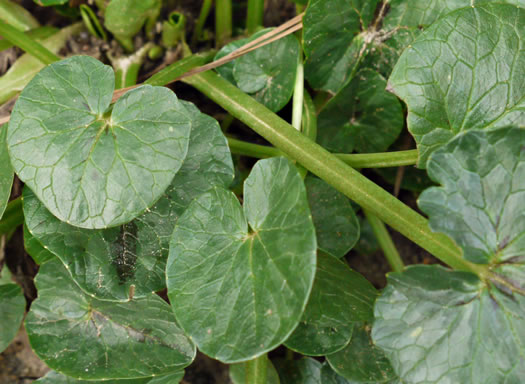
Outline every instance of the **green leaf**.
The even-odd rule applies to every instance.
[[[216,188],[193,201],[176,224],[171,242],[167,270],[168,294],[178,321],[203,353],[224,362],[231,363],[250,360],[278,346],[290,335],[302,316],[314,280],[316,259],[316,239],[303,182],[295,166],[283,157],[258,161],[244,185],[244,207],[242,208],[234,194],[221,188]]]
[[[66,376],[54,371],[50,371],[47,375],[35,381],[34,383],[45,384],[178,384],[182,379],[184,375],[184,371],[176,372],[169,375],[152,378],[147,378],[124,380],[114,380],[92,381],[76,379]]]
[[[399,100],[392,94],[386,91],[386,81],[382,76],[371,70],[363,70],[358,73],[337,95],[328,102],[319,115],[318,122],[318,142],[330,151],[349,153],[355,150],[359,152],[384,152],[398,137],[404,125],[404,115]]]
[[[361,49],[364,42],[364,36],[360,34],[362,29],[366,29],[373,18],[376,6],[380,0],[310,0],[307,10],[303,19],[304,31],[304,50],[306,55],[305,76],[313,88],[322,90],[336,94],[351,77],[352,78],[363,53]]]
[[[187,155],[179,171],[162,197],[149,211],[131,222],[119,227],[102,230],[91,230],[74,227],[56,219],[28,189],[24,190],[24,211],[27,225],[30,232],[65,264],[75,281],[88,293],[104,300],[128,300],[130,286],[135,286],[135,297],[140,297],[165,288],[165,268],[171,234],[176,221],[192,200],[215,185],[226,187],[232,182],[234,170],[227,142],[216,120],[202,113],[191,103],[181,102],[184,113],[192,122],[192,126]]]
[[[426,171],[412,166],[406,166],[403,172],[400,189],[419,193],[428,188],[435,185],[428,176]],[[378,168],[373,171],[378,174],[389,184],[393,186],[396,184],[398,176],[398,168]]]
[[[417,142],[419,153],[419,167],[424,168],[430,154],[460,132],[472,129],[496,128],[512,124],[522,124],[525,120],[525,85],[523,81],[525,53],[521,48],[521,40],[525,33],[525,10],[512,5],[498,4],[485,4],[478,6],[464,8],[448,14],[422,33],[400,58],[389,80],[389,86],[408,106],[408,127]],[[501,62],[509,63],[505,68],[501,68]]]
[[[359,223],[349,200],[341,193],[322,180],[308,175],[305,181],[306,188],[313,221],[316,229],[316,236],[319,249],[337,258],[343,257],[356,243],[359,238],[360,232]]]
[[[363,255],[368,255],[372,253],[377,252],[380,248],[375,235],[371,226],[367,219],[363,217],[359,217],[360,229],[360,237],[358,242],[354,248],[354,250]]]
[[[385,383],[397,378],[390,363],[381,349],[374,345],[370,337],[370,326],[362,324],[355,327],[353,336],[349,344],[341,350],[333,354],[327,356],[327,360],[332,368],[339,374],[349,380],[361,383],[368,383],[372,382]]]
[[[14,175],[13,169],[12,169],[6,144],[7,129],[7,125],[3,124],[5,125],[0,126],[0,219],[4,212],[10,197],[11,191]]]
[[[0,317],[1,321],[0,334],[0,352],[4,351],[9,345],[16,335],[22,322],[24,316],[26,304],[25,299],[20,286],[13,284],[4,284],[0,286]]]
[[[60,5],[68,3],[69,0],[34,0],[35,3],[41,6],[51,6]]]
[[[178,327],[168,304],[155,294],[123,303],[100,301],[85,294],[71,279],[68,273],[59,260],[51,260],[41,266],[35,281],[39,296],[32,304],[31,309],[26,318],[26,328],[32,346],[37,355],[50,367],[59,372],[76,378],[93,380],[126,379],[163,375],[178,371],[191,363],[195,356],[195,348],[191,342]]]
[[[321,369],[321,384],[356,384],[360,382],[354,381],[350,381],[341,376],[336,373],[328,363],[324,363]],[[394,379],[385,383],[392,384],[403,384],[399,379]],[[379,381],[374,383],[379,384]]]
[[[375,288],[363,277],[349,268],[345,263],[319,251],[318,255],[317,270],[313,288],[305,311],[299,325],[285,343],[287,347],[305,355],[318,356],[334,353],[345,347],[350,340],[356,322],[370,321],[373,317],[373,304],[377,294]]]
[[[162,0],[111,0],[105,11],[105,26],[117,39],[122,40],[129,39],[136,35],[146,23],[146,29],[151,31],[160,12],[162,4]]]
[[[321,370],[322,364],[316,360],[309,358],[303,358],[299,360],[280,360],[276,362],[276,367],[279,374],[281,384],[321,384]]]
[[[496,263],[514,260],[518,262],[525,251],[525,217],[521,208],[525,200],[525,180],[522,175],[525,170],[525,130],[516,128],[503,128],[491,132],[483,131],[470,131],[457,136],[454,140],[434,153],[429,162],[427,169],[430,177],[443,187],[428,188],[420,197],[419,206],[430,218],[430,225],[433,230],[447,234],[461,247],[465,258],[476,263]]]
[[[18,30],[23,32],[31,30],[39,27],[40,25],[36,18],[27,10],[21,5],[14,2],[10,0],[0,0],[0,20],[12,26]]]
[[[86,228],[101,228],[119,225],[130,221],[152,206],[168,187],[186,155],[191,124],[184,108],[171,91],[162,87],[142,86],[128,92],[108,111],[113,92],[114,76],[111,68],[90,57],[76,56],[50,65],[33,78],[21,94],[12,113],[7,138],[12,164],[18,175],[56,217],[73,225]]]
[[[246,384],[246,367],[245,363],[239,363],[235,364],[229,365],[229,373],[231,381],[235,384]],[[267,379],[266,384],[280,384],[279,376],[274,366],[270,360],[268,360],[267,365]]]
[[[490,269],[481,280],[471,273],[450,271],[438,266],[421,266],[409,268],[403,274],[395,273],[388,276],[388,286],[376,303],[374,325],[372,335],[375,343],[384,350],[400,377],[410,383],[436,383],[443,379],[456,383],[519,383],[525,374],[525,269],[523,256],[525,247],[525,218],[522,207],[525,201],[523,170],[525,169],[525,130],[516,128],[504,128],[496,130],[473,130],[460,134],[449,143],[433,153],[428,163],[430,177],[444,186],[431,188],[422,193],[419,205],[430,217],[430,224],[433,229],[448,234],[462,247],[465,258],[478,263],[488,263]]]
[[[294,36],[290,35],[240,57],[234,61],[217,68],[218,73],[237,86],[244,92],[249,94],[272,111],[276,112],[282,109],[289,101],[293,93],[300,50],[300,44]],[[216,60],[223,57],[238,48],[272,30],[266,29],[255,34],[249,38],[236,41],[222,48],[216,56]]]
[[[40,265],[49,260],[53,259],[56,256],[48,250],[45,249],[42,245],[29,231],[26,224],[24,222],[23,229],[24,247],[26,251],[31,257],[35,262],[36,264]]]

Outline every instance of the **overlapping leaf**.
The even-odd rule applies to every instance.
[[[319,115],[318,122],[318,142],[330,151],[349,153],[355,150],[359,152],[384,152],[397,139],[404,125],[404,117],[400,102],[395,96],[385,90],[387,84],[385,79],[377,73],[371,70],[362,70],[328,102]]]
[[[13,181],[14,173],[10,161],[6,143],[7,129],[7,125],[2,125],[0,128],[0,218],[1,218],[7,205],[9,199],[11,194],[11,189]]]
[[[339,375],[335,372],[329,364],[325,362],[321,369],[321,384],[357,384],[360,382],[354,381],[350,381]],[[374,384],[378,384],[382,383],[387,384],[403,384],[399,379],[395,379],[387,382],[373,382]]]
[[[195,348],[189,338],[185,336],[176,323],[169,305],[155,294],[123,303],[100,301],[85,294],[73,281],[63,265],[57,260],[51,260],[42,265],[35,280],[39,296],[33,303],[26,319],[26,327],[32,347],[38,356],[51,368],[66,375],[81,379],[98,380],[141,378],[175,373],[191,363],[195,355]]]
[[[27,226],[24,222],[23,229],[24,247],[26,251],[31,257],[38,265],[42,264],[47,261],[52,259],[56,256],[48,250],[44,248],[40,242],[31,234],[27,228]]]
[[[229,370],[230,378],[234,384],[246,384],[246,364],[244,363],[235,364],[229,365]],[[274,366],[269,359],[267,362],[267,373],[266,384],[280,384],[279,376]]]
[[[316,360],[311,358],[303,358],[299,360],[280,360],[275,363],[279,374],[281,384],[321,384],[321,370],[322,364]]]
[[[318,252],[317,270],[313,288],[305,311],[299,325],[285,343],[287,347],[305,355],[318,356],[334,353],[345,347],[351,339],[356,322],[370,321],[373,317],[373,304],[376,297],[376,291],[370,283],[358,273],[353,271],[343,262],[329,255]]]
[[[218,73],[274,112],[281,110],[289,101],[293,92],[299,56],[300,44],[294,36],[289,35],[245,55],[231,62],[217,68]],[[216,60],[227,55],[248,42],[252,41],[271,30],[265,29],[248,38],[235,41],[222,48],[216,56]]]
[[[249,360],[274,348],[283,342],[298,324],[304,310],[314,279],[316,255],[315,230],[312,223],[303,182],[295,166],[283,157],[258,161],[244,185],[244,208],[241,207],[235,195],[221,188],[216,188],[193,201],[178,221],[173,234],[167,268],[168,293],[178,322],[196,343],[201,351],[224,362],[237,362]]]
[[[9,125],[7,139],[12,164],[20,179],[25,182],[56,217],[73,225],[88,228],[104,228],[129,222],[154,204],[170,184],[186,156],[191,124],[185,109],[170,90],[160,87],[142,86],[127,93],[108,111],[113,92],[114,76],[111,68],[88,56],[76,56],[50,65],[33,78],[21,94],[14,108]]]
[[[0,317],[1,321],[0,332],[0,352],[4,351],[15,337],[20,327],[24,316],[26,303],[21,288],[15,284],[2,284],[0,287]]]
[[[164,376],[152,378],[148,378],[124,380],[110,380],[96,381],[76,379],[63,375],[54,371],[51,371],[43,377],[35,381],[35,383],[44,384],[178,384],[182,379],[184,375],[184,371],[177,372]]]
[[[308,176],[305,181],[306,190],[314,224],[316,229],[317,244],[319,249],[330,254],[335,257],[339,258],[344,256],[356,243],[359,238],[360,232],[359,222],[348,198],[322,180],[311,176]]]
[[[121,40],[130,39],[136,35],[147,22],[147,28],[152,28],[153,25],[160,12],[162,4],[162,0],[112,0],[106,8],[105,13],[105,27],[114,34],[116,38]]]
[[[429,175],[443,186],[426,190],[421,197],[420,206],[430,217],[431,227],[448,234],[463,248],[465,258],[480,263],[488,263],[490,269],[482,281],[475,274],[449,271],[439,266],[420,266],[409,268],[404,272],[389,274],[389,284],[375,306],[375,321],[372,334],[375,343],[384,350],[396,371],[406,383],[440,383],[444,380],[466,384],[493,383],[519,383],[525,375],[525,268],[523,256],[525,245],[525,216],[522,209],[525,199],[523,171],[525,167],[525,130],[516,128],[505,128],[492,131],[470,131],[460,135],[432,155],[428,164]]]
[[[400,58],[388,83],[395,93],[408,104],[408,127],[417,142],[419,153],[419,166],[423,168],[432,151],[447,143],[452,137],[460,132],[472,129],[492,128],[525,123],[525,84],[522,80],[525,74],[525,51],[520,47],[525,33],[525,10],[512,5],[498,4],[484,4],[479,6],[463,8],[442,18],[419,36]]]
[[[130,285],[135,287],[135,298],[165,288],[164,275],[170,237],[177,219],[192,199],[216,185],[226,187],[233,181],[233,166],[227,142],[218,124],[213,118],[201,113],[190,103],[181,102],[181,106],[192,123],[188,153],[181,168],[162,197],[149,211],[131,222],[119,227],[102,230],[89,230],[72,226],[58,220],[47,210],[29,190],[24,190],[24,211],[28,228],[33,235],[50,251],[57,255],[68,268],[73,278],[84,290],[100,299],[111,300],[128,300]]]

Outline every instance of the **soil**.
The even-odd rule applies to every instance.
[[[49,369],[36,356],[31,349],[23,326],[15,340],[0,356],[0,384],[27,384],[44,375]],[[19,227],[4,248],[5,259],[0,258],[0,270],[5,263],[12,272],[14,280],[22,286],[29,306],[36,297],[36,291],[33,283],[38,267],[24,250],[22,231]],[[84,32],[69,40],[60,54],[66,56],[77,54],[89,55],[109,64],[109,54],[118,57],[124,53],[115,41],[105,42]],[[381,251],[371,253],[364,255],[352,250],[345,258],[351,267],[364,275],[378,288],[384,287],[386,283],[385,275],[390,269]],[[196,384],[229,383],[227,367],[199,353],[195,362],[187,368],[183,384]],[[429,254],[396,232],[391,232],[395,244],[406,264],[425,263],[437,262]],[[172,87],[181,98],[196,103],[202,111],[222,121],[227,115],[222,109],[209,101],[189,86],[179,83]],[[266,0],[265,26],[279,25],[295,15],[295,5],[288,0]],[[187,36],[191,36],[194,22],[200,10],[201,2],[193,0],[164,0],[163,15],[175,9],[184,13],[188,20]],[[60,27],[70,24],[70,20],[49,8],[38,7],[32,0],[17,0],[44,24]],[[147,60],[139,75],[140,79],[178,59],[180,52],[173,51],[161,60]],[[234,121],[229,130],[229,134],[242,136],[247,140],[257,143],[265,144],[264,140],[238,121]],[[4,74],[9,67],[23,52],[15,47],[0,53],[0,75]],[[410,192],[401,190],[400,199],[417,210],[414,195]],[[256,161],[252,159],[235,157],[241,168],[247,169]],[[14,104],[14,99],[0,107],[0,117],[8,115]],[[392,192],[393,186],[387,184],[378,175],[371,173],[368,176]],[[234,20],[243,20],[245,9],[237,5],[234,9]],[[15,180],[12,198],[20,196],[22,185],[19,180]],[[285,348],[280,348],[271,353],[270,357],[283,357],[286,352]],[[138,48],[144,43],[144,37],[139,35],[134,42]],[[288,119],[291,113],[290,109],[285,109],[279,114]],[[213,21],[210,15],[206,28],[213,31]],[[210,43],[203,42],[198,48],[211,48]]]

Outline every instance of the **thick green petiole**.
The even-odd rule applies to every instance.
[[[23,33],[32,40],[37,39],[44,39],[51,36],[59,30],[57,28],[46,26],[42,26],[44,27],[39,27],[28,31]],[[6,39],[2,39],[0,42],[0,51],[3,51],[15,45]]]
[[[455,269],[470,271],[484,277],[487,273],[487,267],[475,264],[463,259],[461,249],[448,237],[442,234],[432,232],[426,219],[390,194],[298,131],[274,113],[213,72],[209,71],[184,79],[184,81],[193,86],[221,106],[233,116],[246,124],[282,151],[290,158],[296,161],[386,223]]]
[[[50,64],[60,60],[60,58],[44,47],[40,44],[8,24],[0,20],[0,36],[3,36],[4,38],[33,56],[45,64]]]
[[[365,215],[386,258],[391,267],[394,272],[402,272],[404,268],[403,262],[398,252],[386,227],[383,222],[374,215],[367,210],[363,210]]]
[[[19,197],[8,204],[2,217],[0,221],[0,235],[3,235],[9,233],[15,229],[24,222],[24,217],[22,207],[22,199]]]
[[[263,26],[264,6],[264,0],[248,0],[247,6],[246,27],[248,34],[252,34],[256,32],[259,27]]]
[[[249,361],[245,363],[245,368],[246,372],[245,377],[245,384],[267,384],[267,374],[268,358],[266,354],[265,354],[257,358]]]
[[[229,39],[232,35],[232,0],[216,0],[215,5],[215,17],[216,47],[222,47]]]

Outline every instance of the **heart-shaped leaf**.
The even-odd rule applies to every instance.
[[[353,336],[349,344],[341,350],[333,354],[327,356],[327,360],[331,367],[340,375],[353,382],[360,383],[383,383],[395,380],[396,376],[390,363],[381,349],[375,346],[372,341],[370,335],[370,326],[361,324],[355,327]]]
[[[282,157],[258,161],[244,185],[244,208],[241,207],[235,195],[221,188],[216,188],[193,201],[176,224],[171,242],[167,270],[168,293],[178,322],[196,343],[201,351],[216,359],[230,363],[250,360],[278,346],[290,335],[302,316],[314,280],[316,259],[315,231],[310,214],[304,184],[295,166]]]
[[[472,129],[492,128],[525,123],[525,84],[522,80],[525,74],[525,52],[520,47],[525,31],[525,10],[512,5],[500,4],[484,4],[479,6],[462,8],[445,16],[421,34],[399,59],[389,80],[389,86],[408,106],[408,127],[417,142],[419,153],[419,166],[424,167],[430,154],[460,132]],[[505,68],[501,68],[501,62],[509,63]]]
[[[47,249],[56,254],[67,267],[75,281],[88,293],[104,300],[128,300],[130,285],[135,287],[135,297],[140,297],[165,288],[165,268],[170,239],[176,220],[192,200],[215,185],[227,187],[233,179],[234,170],[227,142],[216,120],[200,112],[193,104],[183,102],[181,106],[188,119],[192,121],[191,133],[187,155],[180,170],[162,197],[149,211],[131,222],[119,227],[101,230],[92,230],[75,227],[60,221],[53,216],[28,189],[24,190],[24,211],[28,229]]]
[[[0,317],[1,321],[0,332],[0,352],[4,351],[9,345],[16,335],[22,322],[24,316],[26,304],[25,299],[20,286],[13,284],[2,284],[0,287]]]
[[[50,65],[33,78],[21,94],[14,108],[9,124],[7,140],[13,167],[18,175],[56,217],[73,225],[86,228],[105,228],[129,222],[154,204],[170,184],[186,155],[191,125],[185,109],[170,90],[162,87],[142,86],[128,92],[109,110],[114,84],[114,75],[111,68],[90,57],[76,56]]]
[[[308,200],[312,214],[312,218],[316,229],[316,236],[319,249],[337,258],[343,257],[356,243],[359,239],[360,231],[359,223],[349,200],[341,193],[322,180],[308,175],[305,181],[305,185],[307,190]]]
[[[12,169],[6,144],[7,129],[7,125],[2,125],[0,128],[0,219],[4,212],[11,194],[11,189],[13,181],[14,173]]]
[[[184,375],[184,371],[180,371],[169,375],[152,378],[147,378],[124,380],[102,380],[104,381],[95,380],[97,381],[76,379],[66,376],[54,371],[50,371],[47,375],[35,381],[35,383],[42,384],[178,384],[182,379]]]
[[[75,284],[59,259],[46,262],[41,266],[35,281],[38,291],[38,298],[33,302],[25,323],[32,347],[38,356],[51,368],[66,375],[81,379],[97,380],[142,378],[172,373],[180,370],[191,363],[196,352],[192,343],[177,326],[169,305],[155,294],[139,299],[135,298],[126,303],[117,303],[97,300],[86,294]]]
[[[366,29],[373,18],[376,6],[380,0],[310,0],[307,10],[303,19],[304,29],[304,50],[306,55],[305,76],[314,89],[321,89],[336,94],[354,73],[364,52],[362,48],[365,36],[360,35],[362,29]]]
[[[300,45],[297,39],[291,34],[270,44],[266,45],[231,62],[217,68],[218,73],[237,86],[244,92],[249,94],[272,111],[276,112],[282,109],[289,101],[293,93],[300,49]],[[245,44],[256,39],[272,29],[265,29],[246,39],[242,39],[229,44],[222,48],[217,54],[216,59],[223,57]]]
[[[525,375],[525,269],[523,254],[525,247],[525,216],[522,208],[525,203],[523,170],[525,170],[525,130],[516,128],[504,128],[492,131],[474,130],[459,135],[432,155],[428,163],[428,170],[431,177],[442,185],[425,191],[420,198],[420,207],[429,215],[432,228],[450,235],[463,249],[465,258],[475,262],[489,264],[482,280],[472,273],[450,271],[438,266],[418,266],[388,276],[389,284],[375,305],[375,320],[372,335],[375,343],[384,350],[401,379],[409,383],[437,383],[443,378],[455,383],[518,383]]]
[[[305,355],[320,356],[337,352],[346,346],[350,340],[356,322],[370,321],[373,317],[373,304],[377,294],[375,288],[363,277],[349,268],[344,262],[322,252],[318,252],[317,270],[313,288],[309,298],[308,304],[299,325],[285,343],[287,347]]]
[[[352,81],[339,91],[337,95],[328,102],[319,115],[318,122],[318,142],[330,151],[349,153],[355,150],[359,152],[384,152],[397,139],[404,125],[404,117],[400,102],[394,95],[386,91],[386,80],[376,72],[367,69],[359,72]]]

